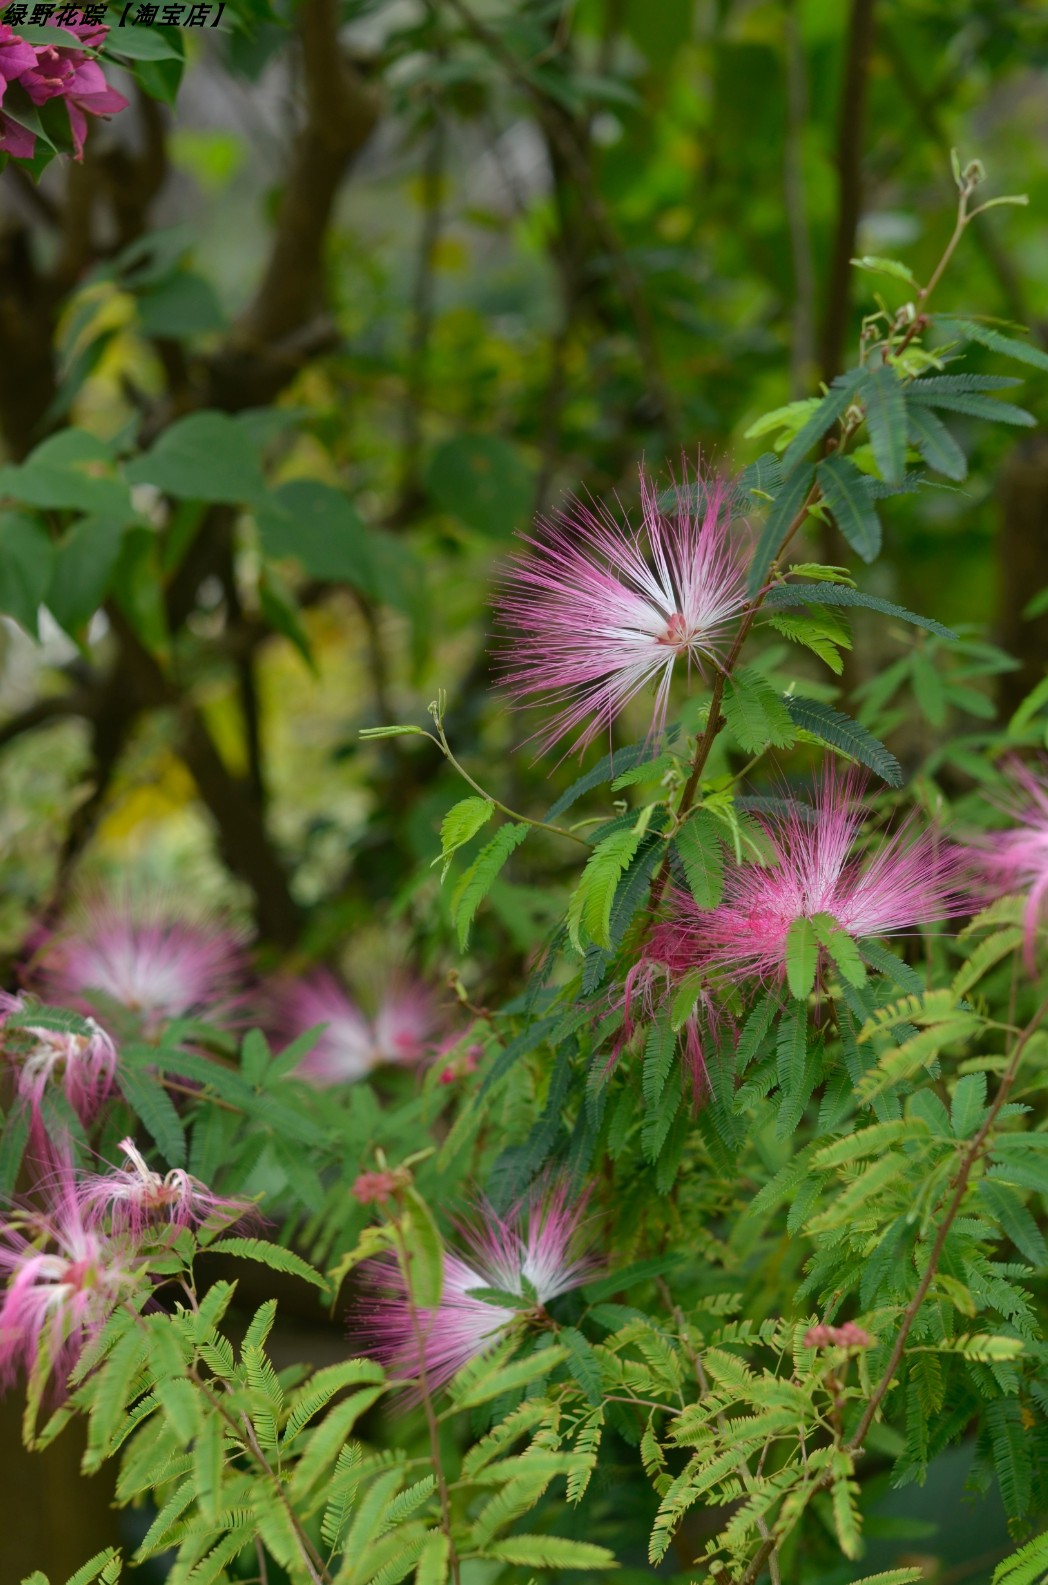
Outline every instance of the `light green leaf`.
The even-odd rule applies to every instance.
[[[452,1384],[452,1392],[458,1408],[470,1408],[498,1397],[503,1394],[529,1385],[565,1362],[568,1356],[567,1349],[559,1345],[551,1345],[490,1371],[478,1374],[467,1366],[465,1386],[460,1391]]]
[[[588,941],[605,948],[611,947],[610,932],[611,911],[619,881],[633,859],[643,833],[635,828],[615,832],[599,843],[589,858],[569,903],[567,922],[569,937],[575,949],[581,953]]]
[[[478,796],[469,796],[454,805],[445,815],[441,825],[441,854],[432,864],[443,862],[441,882],[446,878],[453,854],[472,839],[493,815],[495,806],[491,799]]]
[[[811,922],[818,942],[827,951],[842,978],[854,986],[862,984],[867,977],[866,968],[856,941],[843,930],[831,915],[819,913],[812,916]]]
[[[441,1236],[430,1209],[417,1190],[412,1187],[404,1191],[404,1200],[410,1212],[402,1228],[409,1262],[408,1276],[414,1301],[419,1308],[435,1309],[440,1303],[443,1286],[444,1258]]]
[[[700,909],[710,909],[717,906],[723,894],[724,878],[724,856],[720,838],[720,824],[710,811],[700,808],[693,812],[676,833],[673,844],[684,866],[694,900]]]
[[[793,920],[788,930],[786,940],[786,959],[787,977],[791,994],[799,1000],[806,999],[813,987],[818,959],[818,945],[814,928],[810,919],[802,916]]]
[[[281,1272],[301,1278],[323,1291],[327,1291],[327,1280],[309,1264],[291,1251],[256,1238],[226,1237],[207,1245],[207,1253],[225,1253],[253,1260]]]
[[[604,1547],[592,1543],[545,1535],[516,1535],[488,1545],[481,1555],[487,1558],[531,1568],[570,1569],[593,1569],[618,1567],[614,1555]]]
[[[788,711],[780,694],[762,674],[749,666],[737,669],[727,683],[722,707],[729,728],[741,748],[752,755],[770,744],[776,747],[788,747],[795,741],[796,733]]]
[[[916,280],[911,269],[900,261],[887,257],[871,255],[864,255],[849,261],[853,267],[866,271],[891,276],[902,281],[910,286],[916,286]]]
[[[479,853],[473,863],[460,878],[452,898],[451,913],[458,936],[460,948],[465,951],[468,944],[471,926],[481,901],[487,895],[509,857],[525,840],[531,828],[525,824],[513,822],[504,825]]]

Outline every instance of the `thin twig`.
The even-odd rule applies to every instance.
[[[913,1297],[906,1309],[885,1371],[870,1397],[855,1431],[845,1446],[848,1452],[858,1452],[882,1402],[890,1388],[915,1320],[936,1275],[949,1233],[965,1198],[971,1173],[982,1153],[990,1133],[1015,1081],[1026,1046],[1048,1013],[1048,996],[1019,1035],[995,1098],[981,1126],[964,1152],[954,1183],[954,1189],[938,1228],[925,1271]]]

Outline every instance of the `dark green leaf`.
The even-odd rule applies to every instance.
[[[555,821],[587,793],[606,783],[610,782],[617,776],[643,763],[650,755],[651,744],[646,740],[613,751],[606,755],[589,771],[572,783],[545,812],[544,820],[548,822]]]
[[[566,1366],[572,1376],[582,1389],[589,1402],[595,1406],[601,1402],[601,1372],[598,1357],[585,1336],[576,1327],[562,1326],[556,1333],[557,1341],[565,1346],[568,1351]]]
[[[784,475],[789,475],[836,421],[843,416],[863,382],[863,370],[852,370],[835,378],[831,384],[828,392],[811,416],[794,438],[782,457],[782,467]]]
[[[864,485],[864,476],[850,458],[834,454],[822,461],[816,471],[817,480],[840,531],[851,546],[865,561],[872,562],[880,552],[882,541],[881,524],[876,510]],[[831,588],[842,587],[838,585],[827,585]]]
[[[184,1165],[186,1154],[184,1129],[178,1113],[166,1090],[145,1068],[132,1069],[122,1065],[118,1072],[118,1080],[121,1091],[130,1106],[147,1128],[165,1161],[175,1167]]]
[[[526,526],[531,516],[534,499],[534,484],[530,470],[512,445],[499,436],[459,436],[443,444],[433,456],[426,473],[426,488],[439,506],[476,531],[493,538],[509,538],[514,530]]]
[[[889,484],[901,483],[905,472],[906,426],[906,405],[903,387],[893,367],[883,364],[867,371],[861,387],[867,425],[873,450],[882,478]]]
[[[907,413],[907,438],[917,447],[928,466],[954,480],[963,480],[967,474],[967,461],[963,451],[950,432],[927,406],[908,402]]]
[[[957,634],[937,621],[914,613],[894,603],[846,586],[837,584],[795,584],[784,583],[775,586],[768,594],[764,603],[766,608],[774,609],[802,604],[862,608],[872,610],[925,629],[947,639],[956,640]]]
[[[784,701],[795,725],[871,769],[891,786],[901,786],[902,770],[895,756],[856,720],[822,702],[788,694]]]
[[[120,556],[124,529],[122,520],[89,516],[79,520],[57,546],[45,603],[59,625],[72,635],[81,629],[103,602]]]
[[[1043,370],[1048,370],[1048,353],[1031,342],[1003,335],[993,328],[974,321],[948,316],[936,315],[936,326],[950,335],[957,335],[968,341],[978,343],[1001,355]]]
[[[747,588],[751,598],[759,592],[794,520],[801,511],[806,501],[814,479],[814,468],[808,464],[798,468],[790,475],[777,493],[768,513],[747,578]]]
[[[44,599],[52,573],[55,552],[53,544],[42,525],[32,518],[15,512],[0,512],[0,611],[10,616],[32,637],[37,637],[38,610]]]
[[[178,420],[165,429],[149,451],[126,466],[126,477],[132,484],[147,483],[175,497],[210,502],[256,503],[264,499],[266,489],[258,451],[241,425],[224,412],[202,411]]]

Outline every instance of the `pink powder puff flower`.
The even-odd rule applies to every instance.
[[[92,1017],[82,1021],[82,1028],[60,1028],[30,1021],[35,1015],[21,1000],[3,993],[2,1034],[4,1054],[16,1069],[16,1089],[39,1119],[44,1093],[51,1084],[60,1084],[69,1103],[83,1123],[90,1123],[113,1089],[118,1065],[117,1049],[109,1035]],[[16,1014],[19,1022],[11,1024]]]
[[[124,1138],[119,1147],[130,1164],[103,1174],[87,1175],[78,1181],[76,1193],[88,1227],[107,1226],[112,1233],[127,1232],[137,1239],[161,1224],[174,1228],[197,1227],[205,1223],[224,1225],[246,1220],[258,1220],[257,1209],[251,1201],[221,1197],[183,1169],[176,1168],[163,1175],[151,1170],[132,1139]]]
[[[127,1238],[110,1236],[85,1221],[71,1169],[65,1163],[51,1182],[51,1199],[46,1209],[0,1219],[0,1270],[8,1279],[0,1304],[0,1381],[9,1386],[22,1368],[29,1374],[36,1364],[41,1347],[46,1345],[52,1377],[60,1388],[86,1344],[99,1333],[117,1306],[140,1287],[147,1265]]]
[[[136,1016],[147,1039],[154,1039],[170,1021],[194,1016],[217,1023],[229,1015],[238,1001],[237,977],[243,970],[243,951],[234,933],[213,921],[175,918],[155,902],[144,907],[129,900],[99,899],[89,903],[59,932],[48,940],[37,956],[37,975],[43,993],[54,1000],[67,1002],[87,1012],[108,1012],[115,1003]]]
[[[416,1309],[421,1354],[403,1274],[393,1257],[379,1257],[364,1263],[363,1273],[372,1295],[358,1306],[353,1317],[353,1342],[378,1359],[393,1375],[415,1379],[423,1370],[430,1390],[446,1384],[469,1360],[490,1350],[527,1316],[541,1319],[545,1304],[588,1281],[600,1264],[588,1249],[582,1223],[586,1202],[584,1197],[569,1204],[567,1188],[559,1186],[536,1192],[501,1218],[487,1202],[480,1202],[476,1222],[459,1225],[467,1253],[445,1250],[442,1298],[438,1307]],[[474,1290],[486,1288],[521,1297],[521,1310],[479,1297]]]
[[[1048,764],[1041,767],[1041,775],[1019,761],[1012,761],[1007,768],[1019,788],[1009,810],[1016,822],[1011,829],[990,833],[987,838],[988,850],[979,853],[979,867],[999,892],[1028,891],[1024,912],[1024,958],[1030,973],[1034,973],[1037,928],[1044,915],[1048,891]]]
[[[727,626],[746,604],[744,565],[729,536],[731,487],[719,478],[704,480],[701,507],[696,508],[685,485],[677,489],[676,508],[667,513],[659,507],[656,486],[641,472],[642,531],[619,527],[607,507],[572,501],[566,511],[540,524],[540,537],[524,536],[534,554],[513,558],[498,618],[514,635],[503,659],[506,686],[517,704],[545,704],[557,708],[549,725],[535,734],[541,752],[583,727],[573,746],[582,752],[648,684],[656,685],[650,736],[653,740],[664,728],[672,676],[678,661],[690,666],[716,659]]]
[[[297,1075],[320,1087],[355,1082],[382,1065],[415,1066],[427,1056],[435,1021],[432,998],[422,985],[405,980],[388,984],[375,1017],[369,1020],[330,973],[319,971],[290,987],[283,997],[282,1020],[292,1039],[321,1023],[327,1026],[310,1052],[299,1063]]]
[[[713,910],[701,911],[689,895],[675,892],[673,917],[653,932],[650,953],[679,973],[696,966],[718,968],[737,981],[752,975],[768,983],[781,983],[786,975],[787,936],[794,920],[829,914],[840,929],[858,940],[896,934],[965,911],[968,901],[962,882],[963,860],[959,848],[942,843],[936,831],[912,835],[912,817],[864,858],[853,854],[864,818],[859,798],[865,779],[851,772],[842,774],[828,764],[811,811],[790,810],[759,815],[775,858],[772,866],[745,865],[727,870],[723,901]]]

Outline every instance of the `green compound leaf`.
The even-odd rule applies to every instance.
[[[886,365],[866,371],[861,390],[867,425],[875,458],[884,482],[894,485],[902,483],[905,472],[906,428],[906,403],[903,386],[893,368]]]
[[[770,744],[776,747],[788,747],[795,741],[796,735],[792,721],[779,693],[768,680],[753,668],[742,667],[735,671],[726,686],[722,707],[729,728],[741,748],[751,755]]]
[[[445,879],[454,853],[471,840],[491,817],[494,812],[495,805],[488,797],[470,796],[457,803],[447,812],[441,824],[441,853],[433,864],[443,861],[441,880]]]
[[[788,475],[845,412],[864,383],[865,371],[852,370],[835,378],[826,395],[797,434],[782,457],[782,471]]]
[[[857,942],[843,930],[831,915],[824,913],[813,914],[811,921],[818,943],[829,955],[842,978],[853,986],[861,985],[868,975]]]
[[[976,342],[1001,355],[1043,370],[1048,370],[1048,353],[1030,342],[1003,335],[992,328],[973,321],[954,317],[936,315],[936,324],[949,334],[955,334],[970,342]]]
[[[281,1272],[298,1277],[325,1291],[329,1288],[326,1279],[303,1259],[292,1252],[260,1239],[239,1237],[225,1237],[206,1246],[206,1253],[213,1254],[225,1253],[253,1260]]]
[[[683,864],[694,900],[700,909],[711,909],[718,905],[723,894],[724,878],[724,856],[720,838],[720,824],[710,811],[700,808],[693,813],[680,828],[673,840],[673,844]]]
[[[916,403],[907,403],[907,437],[917,448],[929,467],[956,481],[963,480],[967,474],[967,461],[963,451],[950,432],[928,407]]]
[[[810,464],[796,469],[777,493],[769,510],[747,578],[747,590],[751,598],[758,593],[792,522],[804,505],[814,480],[814,469]]]
[[[783,700],[795,725],[871,769],[889,785],[895,787],[902,786],[902,770],[895,756],[856,720],[822,702],[788,694]]]
[[[816,476],[826,501],[843,536],[862,559],[870,563],[878,556],[882,545],[882,533],[880,521],[866,485],[866,477],[850,458],[833,454],[818,465]]]
[[[787,933],[786,944],[786,958],[787,978],[792,995],[799,1000],[806,998],[812,990],[818,959],[818,944],[813,924],[807,917],[802,916],[793,920]]]
[[[620,878],[629,866],[641,841],[642,833],[634,828],[616,832],[603,840],[592,853],[569,903],[567,922],[569,937],[576,950],[582,953],[588,940],[606,949],[611,946],[610,929],[612,907]]]
[[[914,613],[894,603],[843,585],[800,583],[776,585],[768,594],[764,603],[765,609],[775,609],[802,604],[860,608],[872,610],[922,628],[946,639],[955,640],[958,635],[951,629],[932,619]]]
[[[466,951],[472,923],[481,902],[488,893],[511,854],[523,843],[531,828],[521,823],[511,823],[502,827],[480,852],[458,882],[452,899],[451,910],[461,949]]]

